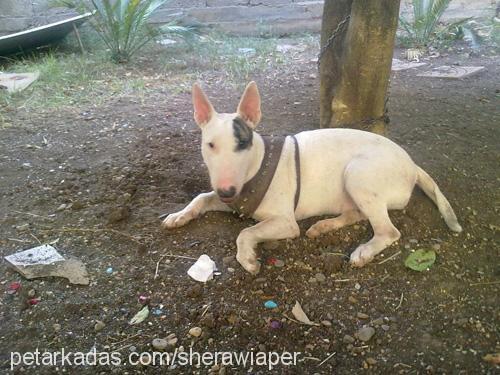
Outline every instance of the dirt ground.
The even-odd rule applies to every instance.
[[[79,258],[86,264],[91,278],[90,286],[74,286],[59,277],[27,281],[1,261],[0,268],[0,327],[0,372],[10,371],[10,352],[47,351],[77,351],[120,352],[124,358],[132,352],[152,352],[153,338],[178,338],[166,351],[230,351],[301,352],[297,366],[278,365],[271,372],[264,366],[169,367],[170,373],[261,374],[349,374],[362,372],[378,374],[489,374],[498,373],[500,368],[482,359],[486,355],[500,352],[499,245],[499,73],[498,56],[475,54],[458,49],[427,61],[431,67],[448,63],[486,66],[483,72],[460,81],[416,77],[416,69],[392,74],[389,107],[391,120],[389,136],[407,150],[417,163],[432,175],[453,206],[465,231],[457,236],[448,230],[434,205],[418,190],[406,210],[390,214],[403,237],[365,268],[353,269],[344,261],[357,245],[370,239],[372,229],[364,222],[311,241],[302,234],[317,218],[300,222],[302,237],[260,248],[263,266],[258,276],[249,275],[229,256],[235,256],[235,240],[240,230],[254,223],[229,213],[210,213],[180,229],[165,232],[160,227],[159,214],[176,211],[210,186],[199,150],[200,134],[192,119],[189,84],[173,87],[171,81],[159,79],[144,98],[121,97],[97,106],[72,106],[35,112],[22,109],[4,114],[13,125],[0,131],[0,256],[58,239],[56,246],[62,254]],[[259,85],[263,102],[263,121],[258,130],[264,134],[289,134],[318,127],[318,80],[313,47],[296,55],[297,63],[285,70],[269,69],[250,75]],[[205,66],[198,75],[218,111],[234,111],[244,82],[228,83],[224,73]],[[14,373],[158,373],[160,365],[116,366],[18,366]],[[208,253],[222,273],[204,285],[192,280],[185,273],[194,260],[175,256],[197,257]],[[420,273],[404,267],[404,260],[411,250],[434,248],[438,261],[427,271]],[[149,296],[150,315],[142,324],[128,325],[129,319],[142,308],[138,296]],[[317,326],[301,325],[289,319],[296,300]],[[375,335],[365,343],[355,334],[366,325],[375,328]],[[7,294],[8,285],[18,280],[23,285],[18,293]],[[191,337],[187,332],[195,326],[203,329],[200,337]],[[155,65],[146,61],[142,69],[153,75]],[[265,309],[264,301],[275,300],[277,309]],[[284,267],[272,266],[272,258],[284,261]],[[34,306],[26,302],[33,294],[40,302]]]

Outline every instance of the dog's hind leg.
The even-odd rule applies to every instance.
[[[214,191],[209,193],[203,193],[194,198],[184,209],[178,212],[170,214],[162,221],[162,227],[168,229],[182,226],[186,224],[190,221],[202,215],[208,211],[231,211],[231,209],[219,199],[218,195]]]
[[[239,235],[237,239],[237,253],[236,257],[239,263],[249,272],[256,275],[260,269],[260,264],[257,260],[255,249],[258,243],[267,241],[298,237],[300,234],[300,230],[296,221],[286,217],[276,216],[267,219],[251,227],[244,229]]]
[[[362,159],[351,161],[346,170],[344,176],[345,189],[358,209],[369,221],[372,227],[374,234],[371,240],[364,244],[358,246],[350,257],[351,264],[356,267],[361,267],[370,262],[373,258],[387,247],[400,238],[400,233],[390,220],[386,199],[387,195],[385,190],[386,186],[379,184],[373,182],[378,180],[373,174],[379,172],[378,178],[383,182],[388,175],[384,175],[385,170],[376,170],[377,165]]]
[[[339,229],[345,226],[351,225],[366,218],[359,210],[350,210],[345,212],[344,212],[339,216],[334,218],[322,220],[318,221],[307,230],[306,236],[310,238],[315,238],[323,234],[334,230]]]
[[[372,239],[366,243],[358,246],[355,251],[351,254],[350,259],[351,264],[356,267],[361,267],[372,260],[373,258],[387,247],[400,238],[400,233],[396,227],[395,228],[390,219],[386,208],[382,206],[378,207],[375,204],[374,207],[364,208],[363,211],[369,220],[374,232]]]

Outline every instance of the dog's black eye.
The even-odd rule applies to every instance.
[[[211,142],[209,142],[208,145],[212,150],[214,148],[214,144]]]

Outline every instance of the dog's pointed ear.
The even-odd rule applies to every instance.
[[[192,98],[194,110],[194,118],[198,126],[202,127],[210,121],[215,112],[213,107],[208,98],[200,87],[196,82],[192,89]]]
[[[253,81],[247,85],[242,97],[238,106],[237,112],[239,116],[249,123],[253,127],[257,126],[261,119],[261,104],[260,95],[256,83]]]

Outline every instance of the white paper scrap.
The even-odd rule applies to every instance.
[[[190,277],[197,281],[204,282],[212,279],[214,271],[217,269],[214,261],[210,259],[209,255],[203,254],[198,259],[189,269],[187,272]]]

